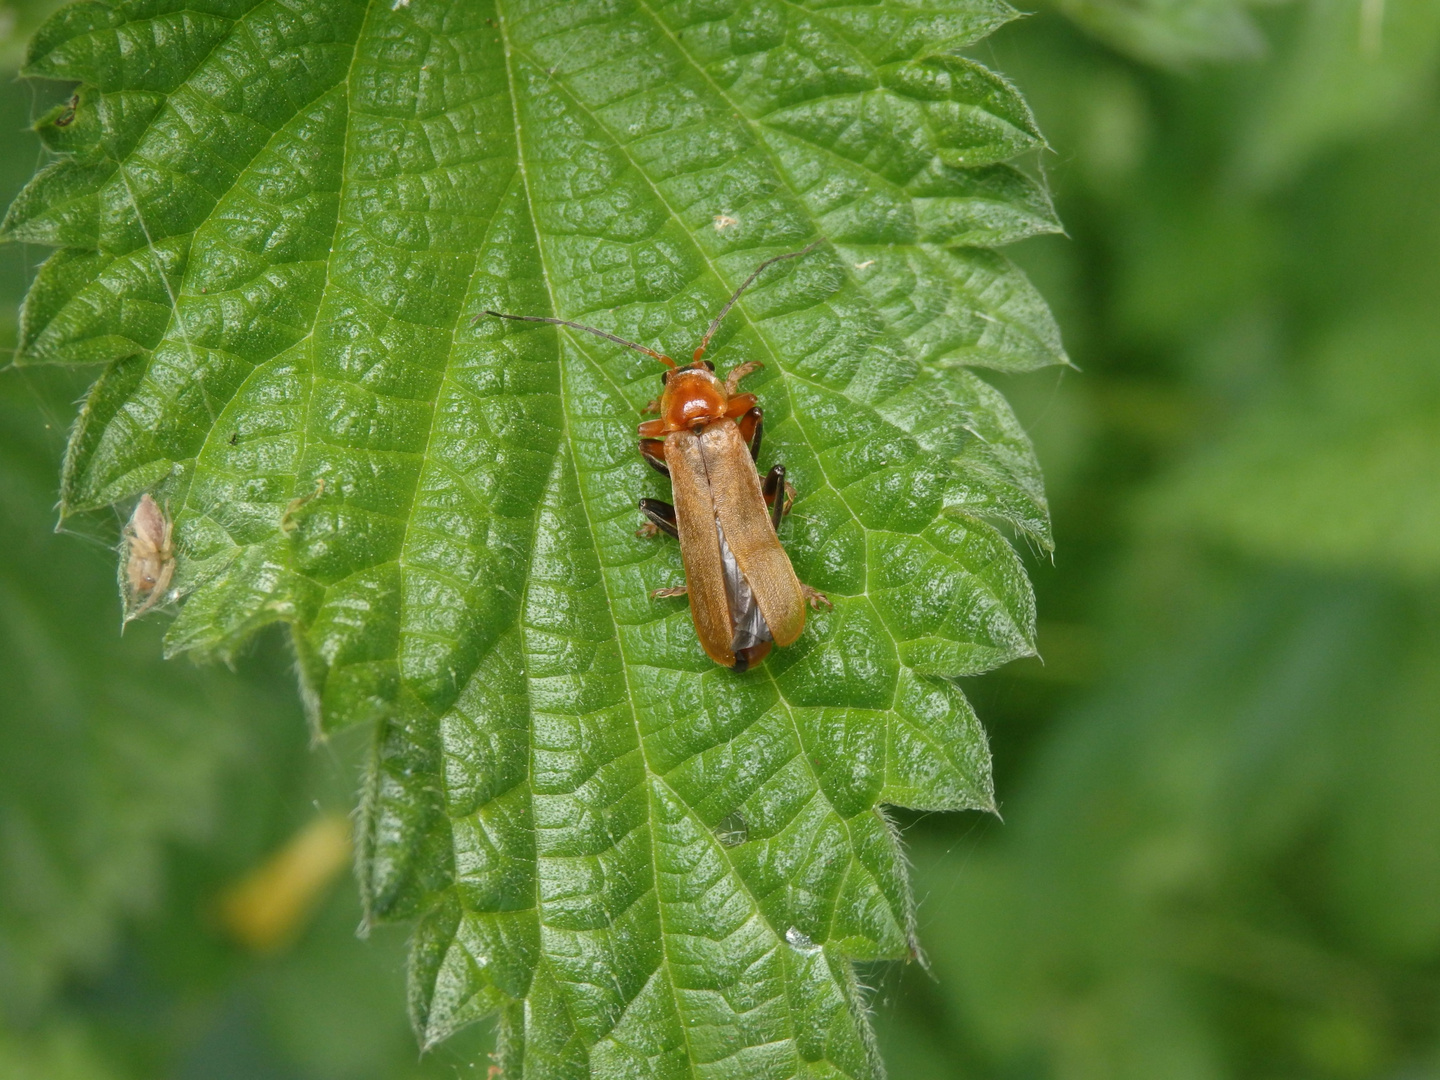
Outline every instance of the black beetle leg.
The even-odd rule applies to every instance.
[[[678,529],[675,509],[672,505],[656,499],[648,498],[641,498],[638,504],[641,511],[648,520],[637,535],[654,535],[656,531],[662,531],[678,539]]]
[[[758,461],[763,431],[763,412],[759,406],[754,406],[743,415],[738,422],[742,439],[748,444],[752,457],[752,461]]]
[[[664,443],[663,439],[642,438],[639,442],[639,450],[646,463],[666,477],[671,476],[664,457]]]
[[[762,481],[762,494],[771,508],[772,525],[777,533],[783,514],[789,510],[789,488],[785,481],[786,469],[782,464],[776,464]]]

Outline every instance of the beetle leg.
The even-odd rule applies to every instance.
[[[758,405],[751,408],[740,418],[738,425],[742,439],[748,444],[753,461],[757,461],[760,448],[763,429],[763,414],[761,409]]]
[[[748,411],[758,405],[758,399],[751,393],[741,393],[728,396],[723,415],[728,418],[737,421],[741,420]]]
[[[653,590],[650,595],[651,599],[668,598],[682,596],[688,594],[688,586],[682,586]]]
[[[640,411],[642,415],[657,413],[660,408],[660,403],[658,399],[651,399]]]
[[[793,490],[785,480],[785,466],[778,464],[771,469],[762,482],[762,494],[766,502],[771,508],[772,525],[777,533],[782,516],[789,511],[793,496]],[[780,497],[783,491],[785,497]]]
[[[639,449],[643,459],[655,470],[668,477],[670,473],[664,457],[664,442],[660,439],[645,438],[640,440]]]
[[[726,389],[728,394],[735,395],[738,391],[740,381],[749,374],[765,366],[757,361],[750,361],[733,368],[728,374],[726,380]]]
[[[781,516],[789,514],[797,495],[796,489],[785,478],[785,469],[783,465],[776,465],[762,482],[762,491],[766,504],[772,507],[772,512],[776,504],[776,497],[783,484],[784,497],[782,508],[773,516],[777,529]]]
[[[659,419],[642,422],[638,425],[637,432],[643,438],[653,438],[658,439],[663,438],[666,433],[664,421]]]
[[[817,609],[823,604],[826,608],[833,608],[833,604],[826,595],[802,583],[801,586],[802,594],[811,607]]]
[[[641,498],[638,505],[640,510],[649,521],[637,532],[637,536],[653,536],[662,531],[678,539],[678,528],[676,520],[676,512],[674,506],[659,500],[648,498]]]

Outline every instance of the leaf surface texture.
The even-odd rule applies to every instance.
[[[1033,652],[1034,601],[1011,537],[1051,547],[1045,498],[1029,441],[1003,399],[973,368],[1024,371],[1066,361],[1044,301],[994,246],[1058,228],[1043,188],[1009,161],[1044,144],[1017,90],[958,51],[1014,15],[1003,3],[405,3],[91,2],[63,9],[33,40],[27,74],[81,82],[77,99],[40,122],[56,160],[19,196],[4,224],[9,238],[57,246],[26,299],[21,344],[27,360],[105,365],[81,412],[64,464],[63,510],[73,513],[153,493],[174,515],[179,606],[167,649],[226,658],[267,623],[290,626],[307,704],[320,731],[371,723],[376,747],[362,797],[360,877],[370,919],[418,918],[411,973],[413,1017],[425,1045],[497,1009],[512,1076],[877,1076],[852,959],[915,955],[903,859],[881,803],[939,810],[993,806],[986,739],[954,679]],[[832,597],[798,643],[741,677],[713,667],[699,648],[684,600],[647,596],[682,579],[674,543],[635,537],[637,496],[669,497],[635,452],[638,410],[659,391],[657,364],[639,354],[551,327],[474,319],[484,309],[570,318],[687,357],[714,311],[761,260],[819,239],[820,250],[771,269],[730,315],[711,349],[719,369],[761,360],[748,384],[767,410],[761,469],[783,461],[799,496],[781,534],[801,579]]]

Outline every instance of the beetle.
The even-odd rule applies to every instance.
[[[801,636],[806,620],[806,604],[832,606],[825,595],[799,582],[777,532],[794,496],[783,465],[776,464],[761,481],[757,468],[764,414],[754,394],[740,391],[741,379],[764,365],[753,361],[736,366],[721,380],[704,354],[718,327],[743,293],[770,265],[812,252],[818,241],[804,249],[767,259],[737,288],[709,326],[690,362],[682,367],[665,354],[586,325],[552,317],[513,315],[487,310],[482,315],[563,326],[584,331],[648,355],[664,365],[661,396],[641,411],[660,415],[639,425],[639,450],[646,463],[671,479],[675,503],[642,497],[637,505],[647,521],[636,534],[646,538],[663,532],[679,540],[686,585],[652,591],[652,599],[688,594],[694,623],[702,647],[714,662],[741,673],[761,662],[775,645],[788,646]]]

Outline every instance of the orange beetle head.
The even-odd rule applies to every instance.
[[[715,376],[713,364],[705,360],[697,360],[689,365],[663,373],[664,386],[660,403],[660,415],[668,430],[695,429],[724,417],[729,397],[723,382]]]

